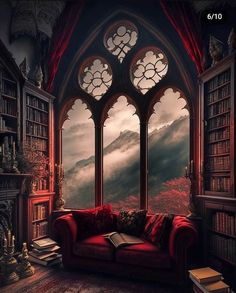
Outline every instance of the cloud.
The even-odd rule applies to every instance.
[[[88,118],[91,116],[91,112],[88,110],[86,110],[86,105],[82,103],[82,101],[78,99],[75,103],[72,110],[71,109],[68,113],[70,120],[65,121],[63,126],[62,137],[62,151],[63,163],[65,167],[65,171],[71,168],[75,161],[79,161],[85,158],[87,158],[95,154],[95,133],[93,120]]]
[[[132,105],[126,105],[128,104],[127,99],[125,96],[120,96],[117,101],[113,106],[108,112],[109,118],[108,117],[104,124],[105,125],[104,130],[104,145],[105,147],[109,144],[117,137],[118,137],[120,132],[128,129],[132,131],[139,132],[139,125],[140,125],[138,116],[134,114],[136,110],[134,106]]]
[[[148,182],[149,194],[151,196],[157,195],[163,188],[163,183],[171,179],[180,177],[184,175],[184,167],[187,165],[189,153],[189,134],[188,127],[184,127],[188,122],[188,117],[184,117],[179,119],[170,125],[159,130],[154,131],[150,137],[151,143],[149,143],[149,178]],[[128,138],[124,134],[119,136],[115,144],[116,148],[106,148],[112,150],[104,156],[104,202],[120,202],[127,199],[131,195],[135,196],[140,194],[140,178],[139,143],[135,139],[136,136],[132,135],[128,136],[131,141],[123,140]],[[73,207],[85,207],[89,205],[87,195],[94,194],[94,158],[78,163],[71,174],[70,187],[67,194],[71,195],[68,201],[70,205],[77,204]],[[175,141],[176,135],[181,128],[184,132],[178,136]],[[129,144],[128,151],[124,148]],[[105,148],[104,153],[107,153]]]
[[[153,131],[155,129],[159,129],[164,126],[169,124],[181,117],[184,116],[188,116],[189,114],[188,110],[187,109],[183,109],[186,104],[186,100],[180,97],[180,92],[174,92],[173,89],[169,88],[164,93],[159,102],[154,105],[154,109],[155,113],[150,117],[149,124],[149,132]]]

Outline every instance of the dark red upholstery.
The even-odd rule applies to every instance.
[[[73,251],[75,255],[82,257],[94,258],[98,259],[107,260],[114,260],[115,249],[113,245],[112,245],[105,239],[103,235],[96,235],[91,237],[90,237],[77,242],[74,246],[74,250]]]
[[[56,219],[53,226],[54,234],[61,246],[63,264],[65,268],[77,268],[110,273],[132,277],[136,277],[142,279],[157,280],[170,283],[182,283],[187,280],[187,275],[189,256],[191,252],[196,247],[198,239],[198,234],[194,226],[190,220],[183,216],[175,216],[171,228],[168,247],[167,249],[161,250],[153,244],[147,242],[140,244],[125,247],[115,250],[111,244],[100,235],[92,236],[85,239],[79,240],[80,229],[71,213],[63,216]],[[146,221],[151,217],[147,214]],[[115,219],[117,215],[113,213]]]
[[[149,242],[144,240],[144,243],[123,247],[117,250],[116,253],[116,261],[122,263],[130,264],[135,265],[147,267],[158,268],[171,268],[171,260],[168,254],[161,251],[160,250],[157,246]]]

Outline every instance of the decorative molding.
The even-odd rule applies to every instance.
[[[91,118],[94,120],[93,112],[89,104],[86,100],[82,98],[77,96],[72,96],[74,97],[70,97],[66,100],[65,100],[63,105],[61,106],[60,111],[58,122],[58,129],[62,129],[64,122],[69,119],[68,112],[73,109],[73,106],[76,100],[79,99],[82,101],[82,104],[86,104],[87,108],[86,109],[90,110],[91,114]]]
[[[193,81],[190,76],[185,69],[185,63],[178,54],[178,53],[168,39],[156,28],[150,24],[143,18],[137,14],[122,9],[118,9],[113,13],[106,18],[101,23],[94,27],[94,29],[90,35],[80,47],[73,57],[71,61],[67,67],[67,70],[63,76],[61,84],[59,88],[58,95],[58,101],[62,102],[66,95],[66,91],[72,76],[73,72],[78,65],[78,61],[84,53],[93,43],[96,40],[97,36],[102,29],[106,23],[111,21],[111,19],[117,17],[120,13],[122,16],[124,18],[123,14],[127,15],[127,17],[131,17],[135,18],[137,22],[150,32],[157,40],[163,44],[166,49],[166,53],[171,56],[175,62],[177,67],[179,70],[179,74],[186,88],[186,94],[190,95],[195,92],[195,87]]]
[[[0,198],[0,243],[3,243],[3,241],[5,234],[7,230],[12,230],[12,211],[14,203],[14,200],[1,200]]]
[[[128,105],[132,105],[134,106],[136,111],[135,112],[133,115],[137,114],[136,115],[140,118],[140,114],[139,109],[135,101],[130,97],[126,94],[122,93],[118,93],[120,94],[113,95],[107,102],[103,108],[102,112],[101,123],[100,121],[101,126],[103,126],[107,118],[109,118],[109,117],[108,113],[111,108],[113,108],[114,105],[117,101],[120,96],[125,96],[127,100],[127,107]]]
[[[64,0],[50,1],[46,0],[46,1],[41,0],[33,1],[21,0],[23,1],[12,2],[13,8],[10,31],[10,36],[12,40],[18,38],[19,36],[26,35],[32,37],[36,39],[38,35],[38,32],[42,33],[51,39],[53,28],[58,17],[59,17],[65,6],[66,1]]]
[[[160,102],[161,97],[164,96],[164,92],[169,88],[171,88],[172,89],[174,93],[179,92],[180,94],[180,98],[181,98],[185,99],[186,103],[186,104],[183,109],[187,109],[189,112],[189,116],[192,117],[193,117],[193,109],[191,106],[190,99],[188,99],[182,90],[172,85],[167,86],[163,87],[162,87],[151,100],[149,106],[147,116],[147,121],[150,119],[151,115],[155,113],[154,107],[156,103]]]

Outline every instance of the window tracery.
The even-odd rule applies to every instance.
[[[133,84],[136,88],[138,90],[143,94],[145,94],[161,80],[166,74],[168,70],[168,63],[167,58],[163,52],[158,48],[148,48],[141,51],[136,58],[136,62],[133,63],[130,70],[131,74],[131,80]]]
[[[81,68],[78,75],[79,83],[82,89],[86,92],[91,95],[97,100],[99,100],[108,90],[112,83],[112,71],[110,65],[102,58],[98,57],[94,57],[93,59],[89,58],[89,60],[85,61]]]
[[[109,29],[105,35],[104,40],[104,44],[108,51],[110,52],[117,57],[120,63],[122,63],[124,59],[127,54],[135,45],[137,41],[138,37],[138,32],[136,27],[131,23],[126,21],[124,23],[123,21],[115,24]]]

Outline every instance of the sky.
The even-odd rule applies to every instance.
[[[91,112],[86,108],[86,104],[82,103],[82,101],[77,99],[72,109],[68,112],[69,120],[65,121],[63,128],[63,163],[65,167],[65,170],[69,169],[75,162],[89,157],[94,155],[95,147],[94,122],[91,117]],[[108,112],[109,117],[104,124],[104,148],[119,136],[120,132],[128,129],[139,133],[139,117],[135,114],[135,109],[133,105],[127,105],[127,99],[122,95]],[[188,111],[182,108],[186,105],[185,99],[181,98],[179,92],[173,92],[173,89],[169,88],[165,92],[163,96],[158,103],[155,104],[154,108],[155,112],[151,117],[149,121],[149,133],[156,129],[159,129],[170,124],[175,120],[182,116],[188,115]]]

